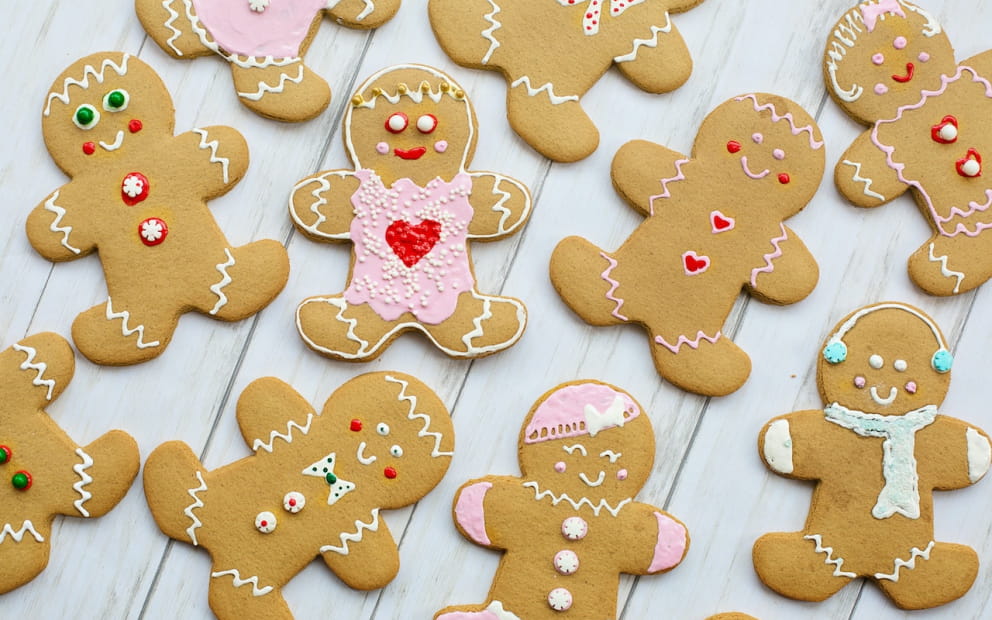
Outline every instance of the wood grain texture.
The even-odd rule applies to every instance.
[[[283,591],[298,618],[427,618],[448,604],[484,601],[498,557],[461,539],[450,520],[451,498],[463,481],[486,474],[517,475],[516,444],[520,422],[535,399],[557,383],[590,377],[621,385],[647,407],[658,439],[654,474],[638,498],[666,509],[689,525],[693,543],[685,563],[667,575],[622,581],[621,618],[699,618],[735,608],[766,620],[799,618],[904,618],[874,586],[855,583],[821,605],[788,601],[761,586],[751,566],[751,544],[762,532],[796,530],[805,518],[811,487],[770,474],[757,456],[754,439],[766,419],[819,404],[813,371],[820,342],[836,320],[860,305],[887,299],[907,301],[934,315],[954,345],[955,375],[943,411],[989,430],[992,416],[980,387],[988,380],[992,287],[950,299],[933,299],[916,290],[906,275],[906,259],[930,233],[909,196],[879,210],[863,211],[845,204],[826,174],[820,192],[808,208],[789,222],[821,263],[820,285],[808,299],[792,307],[774,307],[741,298],[725,329],[751,356],[755,370],[744,389],[720,400],[681,393],[656,376],[643,336],[636,328],[591,328],[572,315],[553,291],[546,272],[551,250],[559,240],[574,233],[610,249],[618,246],[642,218],[614,194],[609,177],[612,154],[629,139],[647,139],[687,153],[704,115],[729,97],[749,91],[778,92],[814,113],[826,139],[828,170],[862,129],[829,100],[822,85],[820,61],[827,30],[854,1],[709,0],[677,20],[694,58],[695,72],[686,85],[668,96],[645,95],[612,70],[583,100],[603,136],[597,153],[575,165],[551,165],[515,136],[505,121],[505,85],[498,75],[459,68],[444,56],[431,34],[424,0],[407,0],[395,19],[375,32],[351,31],[325,20],[306,61],[331,83],[335,98],[327,111],[311,122],[291,126],[261,119],[239,105],[231,92],[227,64],[215,58],[175,62],[145,37],[128,1],[110,0],[71,3],[42,0],[9,8],[0,49],[9,73],[0,97],[9,131],[0,156],[0,182],[8,212],[0,228],[0,331],[3,347],[31,333],[50,330],[67,335],[75,314],[106,298],[102,272],[95,258],[54,266],[33,252],[23,231],[29,209],[66,180],[45,151],[38,120],[50,81],[77,58],[103,49],[135,53],[158,70],[177,101],[177,130],[223,123],[237,128],[247,137],[253,161],[244,181],[210,207],[233,244],[269,237],[286,241],[293,268],[285,291],[256,318],[229,326],[191,315],[183,319],[169,350],[160,358],[134,368],[99,368],[79,357],[75,380],[49,412],[78,442],[86,443],[112,427],[133,433],[145,458],[156,445],[171,439],[187,441],[211,469],[248,454],[233,417],[238,394],[254,379],[272,374],[292,384],[309,401],[321,404],[338,385],[359,372],[387,369],[413,374],[434,388],[454,413],[458,445],[451,469],[437,490],[413,508],[384,515],[400,546],[401,574],[385,589],[366,593],[349,590],[320,564],[310,566]],[[475,362],[450,361],[415,334],[399,338],[379,360],[358,366],[328,361],[308,351],[296,334],[292,312],[303,297],[342,288],[348,266],[348,248],[313,243],[294,231],[285,207],[294,182],[319,170],[347,166],[339,128],[344,105],[359,82],[382,66],[422,62],[452,73],[473,98],[481,125],[475,167],[499,170],[529,184],[535,196],[535,213],[523,233],[497,244],[477,246],[474,253],[480,288],[526,300],[532,320],[521,342],[507,352]],[[0,599],[5,615],[26,617],[207,618],[208,555],[190,546],[170,543],[154,526],[138,482],[118,508],[98,521],[57,520],[50,566],[38,579]],[[936,537],[973,546],[984,561],[974,589],[959,601],[927,613],[927,618],[981,618],[992,611],[992,493],[986,483],[936,497]],[[961,59],[986,50],[992,7],[981,0],[925,0],[947,28]]]

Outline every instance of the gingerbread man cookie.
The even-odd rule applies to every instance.
[[[529,620],[560,617],[601,619],[616,617],[616,597],[620,573],[640,575],[657,574],[673,569],[684,559],[690,541],[686,526],[659,508],[632,500],[652,472],[655,443],[650,421],[637,402],[623,390],[592,380],[561,385],[542,396],[525,419],[518,444],[522,477],[490,476],[468,482],[459,489],[452,509],[459,532],[476,544],[507,552],[502,556],[486,604],[450,607],[437,613],[435,620]]]
[[[157,524],[169,537],[207,549],[213,560],[209,593],[210,607],[220,619],[293,617],[280,590],[317,556],[350,587],[365,590],[383,587],[393,579],[399,568],[398,548],[379,512],[414,504],[438,484],[450,465],[455,433],[445,406],[429,388],[415,378],[397,373],[370,373],[351,380],[334,392],[319,414],[288,385],[274,378],[259,379],[246,388],[237,404],[237,418],[243,437],[255,454],[213,471],[207,471],[184,442],[168,442],[152,452],[144,468],[145,495]]]
[[[139,470],[139,453],[134,439],[122,431],[111,431],[85,447],[77,445],[43,410],[64,391],[74,375],[74,357],[69,343],[55,333],[43,333],[26,338],[0,353],[0,394],[4,403],[0,410],[0,476],[4,480],[0,499],[0,595],[33,580],[48,564],[51,545],[52,523],[56,515],[94,519],[107,513],[123,499]]]
[[[992,450],[987,434],[966,422],[938,414],[938,408],[948,392],[952,356],[942,333],[930,317],[914,307],[898,303],[883,303],[858,310],[842,320],[825,344],[817,365],[817,384],[826,408],[783,415],[766,424],[759,437],[759,453],[771,471],[790,478],[817,481],[810,510],[802,532],[766,534],[754,544],[753,563],[761,581],[780,594],[800,600],[823,601],[858,577],[871,578],[900,609],[923,609],[945,604],[967,593],[980,567],[975,551],[963,545],[935,541],[933,491],[963,488],[979,481],[989,468]]]
[[[165,52],[176,58],[189,58],[217,54],[230,63],[236,92],[241,102],[256,113],[274,119],[292,122],[309,120],[319,114],[329,105],[331,94],[328,84],[303,63],[302,58],[316,33],[323,15],[348,28],[369,29],[378,27],[393,17],[400,7],[401,0],[135,0],[137,14],[145,30]]]
[[[48,196],[29,215],[26,227],[30,243],[42,256],[53,261],[70,261],[99,251],[109,294],[108,300],[77,316],[71,331],[79,351],[96,364],[131,365],[157,357],[166,349],[181,315],[192,310],[223,321],[238,321],[259,312],[281,291],[288,278],[288,255],[280,243],[268,239],[232,248],[210,213],[205,201],[228,192],[243,177],[248,165],[248,149],[242,135],[230,127],[216,126],[174,136],[174,109],[164,83],[146,63],[125,53],[98,53],[71,65],[55,82],[44,106],[43,133],[49,153],[71,181]]]
[[[664,93],[676,89],[688,79],[692,69],[691,56],[669,13],[684,12],[700,4],[700,0],[511,0],[430,0],[428,6],[434,33],[445,52],[460,66],[501,71],[508,84],[507,103],[508,119],[513,129],[542,155],[562,163],[584,159],[598,147],[599,132],[580,104],[581,97],[615,64],[625,78],[649,93]]]
[[[477,289],[468,242],[498,240],[519,231],[531,213],[531,197],[524,184],[497,173],[467,171],[475,149],[477,128],[475,113],[465,93],[450,77],[432,67],[403,65],[380,70],[360,87],[345,115],[344,128],[346,147],[356,169],[326,171],[299,181],[290,200],[290,213],[300,231],[317,242],[353,243],[352,262],[346,291],[340,295],[315,297],[302,301],[297,311],[297,328],[309,347],[327,357],[362,362],[376,358],[398,334],[411,330],[422,331],[440,350],[455,358],[479,358],[506,349],[519,339],[526,325],[526,309],[517,299],[481,294]]]
[[[842,17],[828,39],[824,60],[828,91],[852,118],[871,127],[848,148],[837,165],[835,179],[839,191],[858,207],[875,207],[890,202],[910,189],[935,234],[909,258],[909,275],[927,293],[944,296],[963,293],[978,287],[992,276],[992,210],[992,187],[983,171],[983,159],[992,155],[992,54],[988,51],[957,64],[951,43],[934,16],[906,0],[881,0],[860,3]]]
[[[643,325],[652,337],[651,350],[658,373],[678,387],[704,395],[719,396],[733,392],[745,382],[750,372],[750,359],[721,330],[742,288],[765,303],[790,304],[806,298],[818,281],[818,265],[801,240],[782,221],[800,211],[816,193],[824,168],[823,142],[814,120],[796,103],[774,95],[750,94],[725,102],[706,118],[696,139],[691,158],[647,141],[633,141],[621,148],[614,159],[612,173],[615,189],[646,219],[617,251],[609,254],[579,236],[567,238],[555,249],[550,264],[551,280],[563,300],[586,322],[599,326],[635,323]]]

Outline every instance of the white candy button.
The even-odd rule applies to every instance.
[[[579,567],[579,559],[576,553],[570,550],[562,550],[555,555],[553,560],[556,571],[563,575],[570,575],[575,573]]]
[[[565,611],[571,608],[573,601],[571,593],[566,588],[557,588],[548,593],[548,603],[550,607],[556,611]]]
[[[562,533],[565,538],[569,540],[581,540],[588,534],[588,526],[585,520],[580,517],[569,517],[562,522]]]

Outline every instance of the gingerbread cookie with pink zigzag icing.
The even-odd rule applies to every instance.
[[[737,390],[747,379],[751,366],[749,357],[721,330],[742,288],[760,300],[776,304],[791,304],[806,298],[818,281],[818,264],[798,236],[784,225],[783,220],[801,211],[817,191],[824,169],[824,143],[814,120],[795,102],[769,94],[749,94],[726,101],[708,116],[697,135],[691,158],[648,141],[634,141],[624,145],[614,158],[612,173],[615,189],[646,219],[616,252],[608,253],[583,238],[571,237],[561,242],[553,252],[550,269],[552,283],[568,306],[590,325],[603,326],[638,323],[649,331],[653,360],[660,375],[680,388],[705,395],[722,396]]]

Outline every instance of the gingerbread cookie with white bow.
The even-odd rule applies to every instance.
[[[964,595],[975,580],[979,566],[978,556],[969,546],[935,541],[933,491],[964,488],[979,481],[989,469],[992,450],[987,434],[971,424],[937,413],[947,393],[953,359],[943,334],[931,318],[913,306],[889,302],[863,308],[845,317],[827,340],[817,364],[817,384],[825,406],[822,410],[791,413],[768,422],[759,435],[759,453],[771,471],[790,478],[817,481],[805,527],[800,532],[767,534],[754,543],[753,562],[760,579],[779,594],[799,600],[823,601],[857,578],[872,579],[900,609],[923,609],[945,604]]]
[[[393,17],[400,7],[401,0],[135,0],[137,14],[146,32],[170,56],[189,59],[215,54],[229,61],[238,98],[246,107],[263,116],[289,122],[306,121],[326,110],[331,98],[330,89],[326,81],[305,65],[302,59],[318,29],[323,15],[348,28],[369,29],[378,27]]]
[[[297,328],[308,347],[325,356],[350,361],[368,361],[380,355],[394,338],[407,331],[421,331],[445,354],[457,358],[478,358],[504,350],[519,341],[526,324],[526,308],[515,298],[484,294],[477,289],[469,243],[499,240],[519,231],[531,213],[531,196],[524,184],[495,172],[468,171],[477,141],[477,118],[464,90],[446,74],[422,65],[399,65],[377,72],[359,88],[344,117],[345,144],[356,169],[324,171],[297,183],[290,202],[290,213],[298,229],[314,241],[352,244],[352,258],[347,287],[343,294],[308,298],[297,308]]]
[[[824,145],[816,122],[797,104],[779,96],[751,93],[723,103],[706,118],[696,138],[691,158],[648,141],[633,141],[622,147],[613,160],[613,185],[626,201],[646,218],[616,252],[607,252],[580,237],[568,237],[555,248],[550,265],[551,281],[567,305],[586,322],[598,326],[638,323],[649,331],[652,357],[660,375],[680,388],[709,396],[725,396],[745,383],[751,368],[749,357],[721,330],[742,288],[762,301],[785,305],[803,300],[818,282],[818,265],[799,237],[782,222],[803,209],[817,191],[824,169]]]
[[[662,509],[633,500],[646,482],[654,462],[655,441],[650,421],[638,403],[626,392],[597,381],[580,381],[559,386],[542,396],[525,419],[519,439],[521,477],[489,476],[468,482],[458,490],[452,512],[459,531],[475,544],[504,551],[486,602],[480,605],[449,607],[435,614],[435,620],[527,620],[565,618],[615,618],[619,574],[651,575],[670,571],[683,561],[690,540],[685,526]]]
[[[174,135],[174,110],[168,90],[150,66],[128,54],[112,52],[92,55],[74,63],[56,80],[46,100],[41,124],[50,156],[72,180],[52,193],[31,212],[25,226],[30,243],[43,257],[56,262],[74,260],[98,251],[109,292],[108,300],[79,315],[72,325],[73,340],[82,354],[97,364],[124,365],[144,362],[160,355],[170,342],[181,315],[192,310],[223,321],[240,321],[260,311],[282,290],[288,278],[288,254],[279,242],[267,239],[236,248],[228,242],[210,212],[206,201],[226,193],[240,181],[248,166],[248,148],[241,134],[229,127],[215,126]]]
[[[205,548],[213,559],[209,592],[210,607],[220,619],[293,617],[280,590],[318,555],[334,573],[352,588],[367,590],[383,587],[393,579],[399,568],[398,548],[379,512],[409,506],[422,498],[442,480],[453,455],[454,431],[447,409],[434,392],[417,379],[398,373],[370,373],[350,380],[333,393],[319,414],[290,386],[274,378],[262,378],[249,385],[238,400],[237,418],[241,433],[255,454],[209,472],[184,442],[170,442],[158,447],[149,457],[143,473],[147,501],[158,526],[171,538]]]
[[[958,63],[950,40],[933,14],[906,0],[873,0],[859,4],[842,17],[828,39],[824,60],[827,91],[853,119],[871,127],[846,150],[836,168],[835,179],[839,191],[857,207],[874,207],[886,204],[910,190],[934,233],[909,259],[909,275],[928,294],[947,296],[971,291],[992,277],[992,186],[983,164],[992,154],[992,50]]]
[[[690,76],[692,65],[691,54],[669,15],[695,8],[701,0],[429,0],[428,8],[434,33],[445,52],[457,63],[468,67],[500,71],[508,81],[507,109],[510,126],[539,153],[559,162],[573,162],[589,156],[598,146],[600,133],[581,106],[581,99],[613,65],[633,84],[649,93],[665,93],[680,87]]]
[[[42,333],[24,339],[0,353],[0,454],[0,567],[0,595],[33,580],[48,564],[52,541],[52,523],[57,515],[92,519],[106,514],[123,499],[139,470],[139,454],[134,438],[121,431],[110,431],[86,446],[77,445],[51,418],[44,408],[56,400],[67,387],[74,374],[74,356],[69,343],[55,333]],[[75,571],[84,571],[81,563]]]

